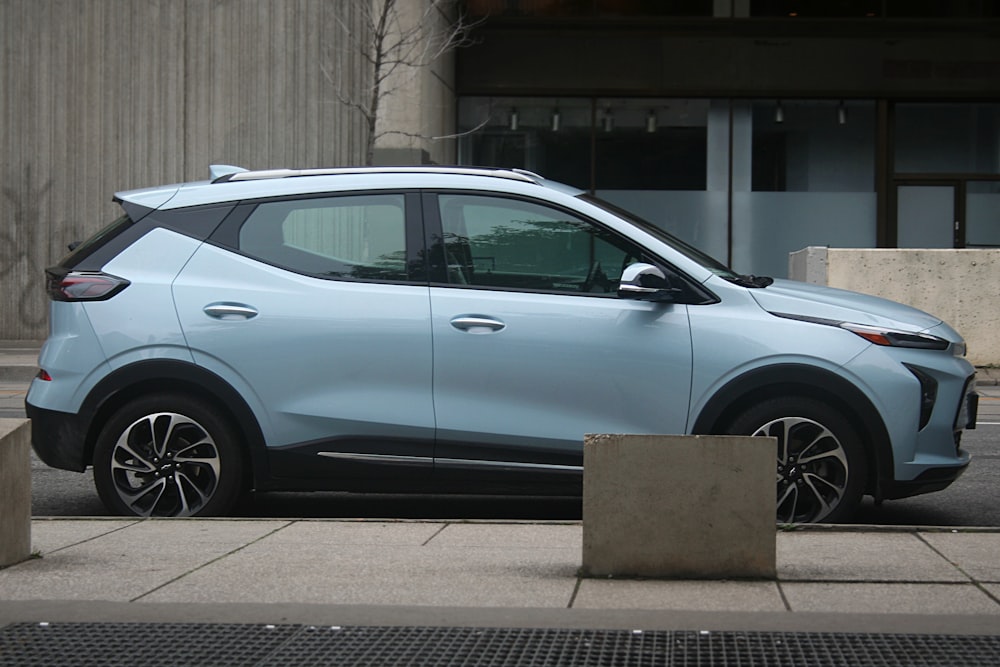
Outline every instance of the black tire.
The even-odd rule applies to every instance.
[[[780,397],[764,401],[748,409],[733,420],[727,430],[728,434],[763,436],[773,436],[778,439],[777,476],[777,506],[776,515],[778,523],[837,523],[849,520],[857,509],[866,486],[868,467],[863,443],[855,428],[839,411],[820,401],[802,397]]]
[[[226,418],[205,404],[184,395],[166,394],[143,397],[124,406],[109,419],[99,435],[94,451],[94,479],[99,496],[110,511],[123,515],[169,517],[226,515],[234,508],[244,489],[244,457],[233,429]]]

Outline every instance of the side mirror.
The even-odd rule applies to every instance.
[[[618,294],[620,298],[662,302],[671,302],[679,291],[671,286],[665,275],[658,267],[644,263],[635,263],[626,267],[623,272],[619,283]]]

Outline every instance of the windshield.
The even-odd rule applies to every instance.
[[[630,212],[615,205],[588,194],[583,194],[578,197],[630,222],[678,251],[691,260],[718,276],[733,281],[737,280],[741,277],[725,265],[712,257],[674,236],[652,223]]]

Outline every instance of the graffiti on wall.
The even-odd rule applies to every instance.
[[[22,171],[21,182],[7,181],[13,184],[0,188],[0,208],[4,213],[5,224],[0,227],[0,280],[12,290],[0,297],[0,307],[9,325],[15,319],[19,324],[18,331],[8,331],[5,335],[12,336],[19,331],[22,338],[39,338],[44,336],[47,317],[47,301],[42,287],[43,269],[50,264],[48,231],[50,227],[41,216],[42,206],[52,187],[52,179],[39,184],[35,184],[30,166]]]

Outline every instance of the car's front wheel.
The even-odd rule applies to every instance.
[[[227,420],[203,404],[187,396],[170,394],[143,397],[122,407],[109,420],[99,435],[94,451],[94,478],[98,493],[109,510],[119,514],[149,517],[175,517],[225,515],[233,509],[242,491],[244,459],[233,430]]]
[[[867,465],[863,443],[851,423],[827,404],[805,397],[782,397],[764,401],[748,409],[733,420],[727,433],[757,436],[771,436],[777,439],[776,481],[777,485],[777,521],[781,523],[842,522],[851,518],[859,505],[866,484]]]

